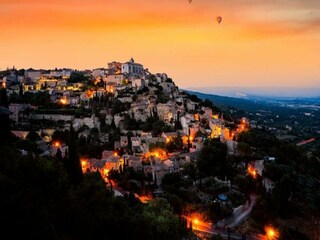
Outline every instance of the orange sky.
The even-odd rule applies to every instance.
[[[0,69],[15,65],[18,68],[44,68],[67,67],[79,69],[90,69],[98,67],[106,67],[108,62],[115,60],[125,62],[132,56],[152,72],[167,72],[180,87],[227,86],[249,86],[254,87],[265,86],[320,87],[320,0],[196,0],[190,4],[185,0],[32,0],[0,0],[0,53]],[[224,20],[219,25],[215,20],[219,14]]]

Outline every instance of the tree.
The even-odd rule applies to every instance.
[[[213,112],[217,112],[217,113],[221,112],[221,109],[214,105],[212,101],[208,99],[205,99],[203,103],[202,102],[202,106],[211,108],[213,111]]]
[[[221,238],[223,237],[219,234],[217,235],[213,235],[211,238],[211,240],[222,240],[225,238]]]
[[[251,148],[249,144],[243,142],[239,142],[237,146],[237,150],[239,151],[242,156],[247,156],[251,154],[252,152]]]
[[[144,239],[152,239],[156,240],[171,239],[178,239],[180,234],[179,229],[180,227],[178,217],[173,214],[169,204],[165,199],[156,199],[146,204],[148,205],[144,207],[142,215],[144,219],[148,223],[145,227],[150,229]]]
[[[288,175],[284,175],[281,179],[279,183],[273,191],[275,195],[280,206],[280,215],[283,217],[288,217],[288,216],[293,214],[294,210],[290,201],[289,200],[289,199],[293,192],[294,183],[290,176]]]
[[[7,142],[9,137],[10,137],[10,121],[9,116],[10,112],[7,108],[3,107],[0,106],[0,142]]]
[[[106,125],[106,114],[104,113],[100,114],[99,113],[98,117],[100,124],[100,132],[101,130],[101,129],[105,129]]]
[[[208,176],[224,176],[228,174],[228,168],[226,159],[227,153],[227,149],[226,145],[222,143],[217,140],[211,139],[205,141],[204,146],[200,153],[197,164],[199,171],[204,173]]]
[[[58,148],[55,156],[58,161],[62,161],[62,153],[60,148]]]
[[[6,88],[1,88],[0,91],[0,106],[2,106],[6,108],[8,108],[8,107],[9,102],[8,104],[8,98]]]
[[[175,126],[174,126],[176,131],[179,130],[183,129],[182,128],[182,126],[180,120],[180,111],[178,111],[177,116],[177,118],[175,122]]]
[[[249,194],[256,190],[256,183],[254,179],[252,177],[248,176],[237,175],[234,180],[236,184],[239,188],[242,193]]]
[[[277,139],[275,135],[271,134],[270,132],[266,132],[262,130],[252,129],[248,130],[250,131],[240,133],[237,137],[237,141],[240,142],[246,143],[253,147],[258,148],[267,153],[270,153],[273,147],[274,147],[278,148],[279,144],[280,144],[278,139]]]
[[[69,152],[68,153],[69,155],[67,160],[66,161],[66,167],[71,183],[75,184],[76,185],[80,184],[83,178],[82,170],[81,165],[76,146],[76,135],[73,128],[72,123],[70,127],[70,132],[69,136],[68,145]]]
[[[50,95],[48,92],[44,92],[40,91],[36,93],[28,92],[24,93],[23,96],[23,101],[27,104],[29,104],[37,106],[46,106],[46,107],[51,105],[52,107],[51,98],[50,100]]]
[[[16,71],[16,72],[18,76],[25,76],[25,69],[20,69]]]
[[[103,88],[105,84],[102,77],[100,77],[99,82],[98,81],[97,86],[102,88],[102,86]]]
[[[55,141],[63,142],[69,139],[70,139],[70,132],[67,130],[63,131],[61,130],[57,130],[53,133],[52,138],[53,143]]]
[[[112,102],[111,109],[112,107],[111,114],[114,115],[120,113],[126,110],[126,108],[124,104],[120,101],[117,99],[113,99]]]
[[[137,123],[135,119],[130,117],[130,115],[129,114],[125,114],[124,117],[124,128],[127,130],[134,130],[138,128],[137,125]]]
[[[162,129],[164,126],[165,125],[163,121],[159,120],[158,120],[152,123],[152,136],[154,137],[158,136],[162,133]]]
[[[133,137],[133,133],[130,131],[129,130],[126,134],[127,138],[128,138],[128,142],[127,151],[130,153],[132,153],[132,143],[131,138]]]
[[[183,208],[183,201],[176,195],[171,195],[170,199],[168,200],[173,209],[173,212],[179,216],[179,218],[182,218]]]
[[[280,202],[282,202],[286,203],[288,200],[293,190],[294,185],[293,181],[290,176],[286,175],[284,175],[280,181],[279,186],[278,184],[279,192],[279,197]]]
[[[192,180],[195,180],[197,176],[197,170],[196,166],[194,162],[190,162],[185,164],[184,164],[183,168],[184,174],[188,175]]]
[[[89,80],[88,77],[86,77],[83,73],[79,72],[75,71],[77,72],[72,72],[70,76],[70,79],[67,81],[70,83],[77,83],[81,82],[83,83],[88,81]]]
[[[176,150],[181,150],[183,147],[183,142],[181,137],[179,134],[175,137],[170,138],[170,140],[167,144],[167,148],[168,152],[172,152]]]
[[[178,191],[181,186],[181,179],[179,173],[169,173],[164,176],[162,180],[162,188],[171,193]]]
[[[22,98],[23,98],[23,86],[21,83],[19,86],[19,97]]]
[[[144,205],[133,199],[114,197],[111,191],[107,189],[104,181],[99,173],[88,173],[83,176],[83,181],[75,187],[70,184],[66,170],[62,163],[50,157],[43,158],[33,154],[23,157],[10,141],[0,145],[0,160],[1,164],[0,173],[0,188],[1,196],[0,201],[1,219],[5,219],[2,223],[2,234],[13,239],[76,239],[80,240],[91,239],[132,239],[175,240],[182,239],[182,230],[179,224],[178,217],[174,215],[168,203],[164,200],[157,199]]]
[[[188,93],[188,98],[189,96],[190,100],[194,102],[198,102],[198,103],[203,101],[196,95],[194,94],[189,95]]]
[[[28,140],[33,141],[37,141],[41,139],[37,132],[33,131],[32,129],[26,137]]]

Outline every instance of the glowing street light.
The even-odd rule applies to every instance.
[[[87,160],[81,159],[80,158],[81,169],[82,167],[82,172],[85,173],[87,172],[88,164]]]
[[[271,230],[268,230],[267,234],[268,238],[272,238],[276,235],[275,234],[274,230],[270,229]]]
[[[55,141],[53,144],[54,147],[59,148],[61,147],[61,143],[59,141]]]
[[[265,226],[265,229],[267,240],[275,240],[279,239],[280,234],[279,231],[271,226],[267,226],[266,228]]]
[[[84,168],[86,165],[86,161],[82,160],[81,162],[81,166]]]
[[[61,98],[59,101],[59,103],[63,105],[67,105],[67,103],[68,103],[66,98]]]
[[[109,170],[108,169],[104,169],[103,172],[103,173],[105,177],[108,176]]]
[[[138,196],[140,195],[136,195],[137,198],[143,203],[147,203],[151,201],[153,199],[152,196],[144,195]]]
[[[157,158],[159,158],[159,153],[158,152],[154,152],[153,155]]]
[[[249,175],[250,175],[255,179],[257,177],[257,173],[255,168],[251,165],[249,165],[247,170]]]
[[[196,218],[193,220],[194,224],[198,225],[199,224],[199,220]]]
[[[194,229],[197,230],[198,228],[199,222],[198,218],[194,218],[192,221],[194,225]]]

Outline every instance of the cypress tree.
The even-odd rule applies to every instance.
[[[123,165],[120,165],[119,170],[119,174],[122,175],[123,175]]]
[[[111,129],[116,129],[116,125],[115,124],[114,119],[113,119],[110,126]]]
[[[175,131],[183,129],[182,128],[182,126],[180,120],[180,111],[178,111],[177,114],[177,118],[174,125],[175,129]]]
[[[8,108],[8,98],[6,88],[2,88],[0,91],[0,106],[4,106],[2,107]]]
[[[21,83],[19,86],[19,97],[22,98],[23,96],[23,86]]]
[[[62,153],[60,148],[58,148],[56,154],[56,158],[58,161],[62,161]]]
[[[69,155],[68,151],[68,147],[65,151],[64,159],[68,159]]]
[[[128,152],[130,154],[132,154],[132,144],[131,137],[133,137],[133,134],[130,130],[129,133],[128,131],[126,135],[128,139],[127,153]]]
[[[66,169],[68,173],[70,181],[74,184],[77,185],[82,182],[83,177],[81,165],[79,156],[77,151],[75,139],[76,139],[75,133],[72,125],[71,123],[70,130],[68,146],[69,147],[68,152],[68,157],[66,163]]]
[[[8,140],[10,136],[10,118],[9,120],[10,111],[6,108],[0,106],[0,143],[4,142],[8,142]]]

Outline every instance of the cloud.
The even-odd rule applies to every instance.
[[[244,28],[244,32],[248,33],[252,36],[259,36],[264,38],[277,37],[284,37],[297,35],[302,36],[300,35],[311,36],[319,36],[320,24],[320,17],[316,17],[314,18],[290,19],[290,18],[279,20],[275,20],[257,21],[247,22],[243,23]]]
[[[319,32],[320,4],[320,0],[270,0],[266,1],[254,0],[194,0],[191,5],[187,1],[181,0],[177,1],[167,0],[152,1],[148,0],[55,0],[31,0],[27,1],[23,0],[0,0],[2,5],[2,11],[7,10],[3,16],[4,20],[1,25],[17,26],[33,28],[39,26],[67,28],[76,29],[85,28],[98,29],[99,27],[104,29],[121,28],[121,29],[134,27],[138,29],[152,28],[171,27],[181,28],[204,27],[210,28],[218,15],[223,16],[224,27],[232,31],[235,29],[243,29],[244,33],[250,32],[257,36],[261,34],[270,37],[292,34],[315,33]]]
[[[281,1],[275,0],[262,1],[250,0],[217,0],[215,1],[205,2],[222,14],[226,27],[230,27],[234,31],[235,36],[238,33],[243,36],[250,37],[262,37],[264,38],[283,37],[298,35],[308,35],[319,36],[320,24],[320,1],[316,0],[285,0]],[[205,7],[205,3],[201,3],[201,7]]]

